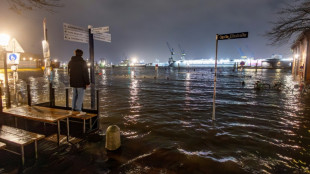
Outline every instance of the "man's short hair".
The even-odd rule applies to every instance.
[[[78,56],[82,56],[83,55],[83,51],[79,49],[76,49],[75,51],[75,55]]]

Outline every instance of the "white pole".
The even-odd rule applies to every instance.
[[[215,64],[214,79],[214,87],[213,102],[213,108],[212,119],[214,122],[215,118],[215,107],[216,91],[216,87],[217,71],[217,62],[218,46],[218,34],[216,34],[216,49]]]

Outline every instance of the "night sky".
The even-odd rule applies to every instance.
[[[110,26],[110,32],[112,36],[112,42],[108,43],[95,40],[95,61],[104,58],[116,65],[122,59],[135,57],[146,62],[155,62],[155,58],[162,62],[167,62],[170,56],[170,52],[166,44],[167,41],[174,49],[176,53],[175,59],[179,58],[181,53],[178,45],[180,44],[187,54],[185,59],[207,59],[215,56],[215,35],[240,32],[249,32],[249,38],[219,41],[219,58],[239,58],[244,55],[256,58],[267,58],[274,54],[279,54],[286,58],[291,56],[290,47],[291,43],[277,47],[268,45],[268,38],[262,35],[272,27],[271,22],[277,20],[277,13],[289,0],[64,0],[64,7],[55,8],[53,13],[38,9],[31,11],[23,11],[21,15],[11,11],[7,2],[2,0],[0,4],[0,32],[6,32],[18,40],[26,52],[42,54],[43,29],[42,22],[45,16],[47,20],[48,37],[52,59],[56,58],[62,61],[68,61],[77,47],[83,50],[85,59],[89,58],[88,44],[68,41],[63,40],[63,23],[66,23],[86,28],[89,24],[95,27]]]

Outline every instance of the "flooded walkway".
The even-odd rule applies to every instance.
[[[246,70],[233,72],[231,68],[220,68],[218,72],[216,107],[216,122],[211,121],[213,90],[213,73],[210,68],[180,69],[159,68],[156,72],[153,67],[148,68],[126,68],[104,69],[96,77],[97,87],[100,91],[100,117],[99,124],[101,131],[91,135],[76,145],[60,146],[58,151],[46,156],[43,148],[42,153],[44,158],[28,169],[29,173],[33,171],[56,173],[62,169],[68,173],[76,172],[89,173],[250,173],[309,173],[310,154],[308,152],[310,141],[310,96],[302,93],[294,87],[296,84],[289,70]],[[114,153],[108,152],[104,149],[106,127],[113,124],[118,125],[121,130],[121,149]],[[46,100],[48,87],[42,78],[28,78],[32,89],[33,103],[39,103]],[[68,84],[67,73],[59,71],[55,74],[56,100],[56,105],[65,105],[65,88]],[[254,85],[256,81],[272,85],[281,81],[286,87],[281,90],[274,89],[254,90]],[[1,158],[0,165],[0,171],[14,171],[10,164]],[[90,108],[90,91],[86,90],[84,108]],[[47,142],[45,149],[58,148],[54,146],[49,147]],[[19,88],[24,88],[21,81]]]

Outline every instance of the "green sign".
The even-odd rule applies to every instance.
[[[243,32],[239,33],[235,33],[223,34],[218,35],[218,40],[223,40],[232,39],[247,38],[248,38],[248,32]]]

